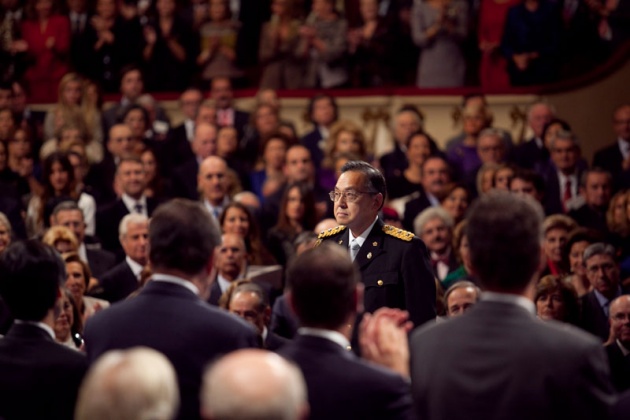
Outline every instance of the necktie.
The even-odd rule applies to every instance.
[[[351,259],[354,261],[357,255],[360,248],[360,246],[356,240],[354,239],[353,239],[350,246],[350,251]]]
[[[135,212],[139,214],[143,214],[143,208],[142,204],[138,203],[137,202],[134,206],[134,208]]]
[[[569,200],[571,200],[572,196],[572,183],[570,179],[567,179],[565,183],[565,187],[563,197],[563,203],[566,209],[566,205]]]

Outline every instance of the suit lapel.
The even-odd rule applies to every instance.
[[[380,254],[384,252],[383,245],[384,233],[382,229],[383,225],[382,221],[378,219],[365,241],[359,250],[354,262],[357,264],[361,271],[368,265],[377,258]]]

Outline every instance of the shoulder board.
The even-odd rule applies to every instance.
[[[318,236],[318,239],[322,239],[333,236],[340,232],[341,232],[346,229],[346,226],[341,225],[339,226],[322,231]]]
[[[411,241],[415,235],[411,232],[400,229],[390,225],[384,225],[382,229],[385,234],[392,236],[405,241]]]

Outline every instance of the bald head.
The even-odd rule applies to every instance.
[[[251,420],[289,420],[305,418],[308,411],[306,396],[306,386],[302,375],[298,368],[281,357],[268,351],[250,349],[233,352],[224,357],[206,371],[204,375],[201,396],[201,411],[203,419],[222,420],[230,419]]]
[[[222,158],[215,156],[211,156],[204,159],[199,168],[198,177],[198,188],[203,198],[215,206],[221,205],[227,194],[229,184],[227,174],[228,167],[226,163]]]
[[[609,318],[612,332],[616,340],[618,340],[626,347],[630,347],[630,295],[622,295],[614,300],[610,305],[609,310]]]
[[[195,155],[201,159],[205,159],[216,153],[217,137],[217,130],[215,126],[207,123],[202,123],[195,126],[194,136],[191,145],[192,150]]]

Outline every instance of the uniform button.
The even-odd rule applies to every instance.
[[[380,288],[381,285],[382,287],[384,283],[383,281],[379,279],[377,282],[377,284]]]

